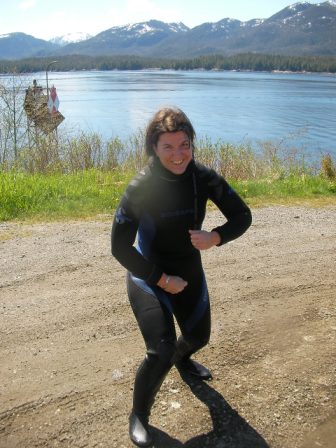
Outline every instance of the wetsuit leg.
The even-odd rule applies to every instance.
[[[174,357],[176,349],[176,335],[173,317],[169,311],[154,295],[143,289],[133,281],[130,275],[128,275],[127,283],[129,299],[147,348],[147,353],[136,374],[133,397],[133,411],[138,415],[148,418],[152,406],[156,395],[165,377],[174,363]]]
[[[180,318],[176,314],[177,321],[181,330],[181,335],[178,339],[177,344],[177,351],[176,356],[177,360],[183,360],[189,358],[193,354],[205,346],[206,346],[209,341],[211,329],[211,321],[210,304],[199,319],[197,323],[191,328],[185,326],[185,320]]]
[[[209,341],[211,328],[211,318],[209,296],[205,276],[201,265],[191,266],[189,262],[184,268],[188,276],[188,285],[182,293],[172,298],[173,309],[176,319],[181,331],[181,335],[178,340],[177,347],[177,359],[187,358],[194,353],[206,345]]]

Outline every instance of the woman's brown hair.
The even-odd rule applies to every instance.
[[[145,138],[145,148],[147,156],[153,156],[155,153],[154,148],[157,144],[160,134],[167,132],[175,132],[182,131],[186,133],[190,141],[192,148],[195,137],[195,131],[189,119],[181,109],[173,107],[165,107],[157,111],[149,123],[147,127]]]

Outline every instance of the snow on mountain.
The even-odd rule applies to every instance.
[[[62,46],[66,45],[70,43],[76,43],[87,40],[88,39],[92,37],[90,34],[82,32],[72,32],[74,33],[69,33],[65,35],[55,37],[49,40],[51,42],[58,45]]]
[[[161,31],[177,33],[180,32],[185,32],[190,29],[182,23],[166,23],[155,20],[151,20],[147,22],[136,23],[132,23],[120,26],[113,27],[108,30],[110,34],[127,34],[131,33],[139,36],[147,34],[156,33]]]
[[[305,6],[310,6],[312,5],[308,2],[298,2],[293,4],[289,6],[288,5],[288,9],[295,11],[297,11],[300,7]]]
[[[189,30],[190,29],[181,22],[177,22],[179,23],[168,23],[168,24],[170,28],[173,32],[185,32]]]
[[[241,22],[240,27],[249,27],[254,28],[264,23],[265,19],[251,19],[251,20],[243,22]]]

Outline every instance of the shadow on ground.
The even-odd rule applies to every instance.
[[[156,448],[203,448],[207,447],[214,448],[268,448],[269,446],[262,436],[237,413],[226,401],[221,394],[220,394],[207,383],[193,379],[189,375],[181,374],[183,380],[190,388],[193,394],[208,407],[212,419],[213,427],[212,431],[197,436],[183,443],[171,437],[166,433],[152,426],[152,431],[155,442],[153,446]]]

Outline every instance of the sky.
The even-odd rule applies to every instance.
[[[191,28],[206,22],[216,22],[227,17],[244,21],[256,18],[267,18],[284,8],[297,2],[289,0],[0,0],[0,35],[15,32],[22,32],[46,40],[69,33],[82,32],[95,35],[112,27],[154,19],[166,22],[182,22],[187,26]],[[309,0],[313,5],[322,1]]]

